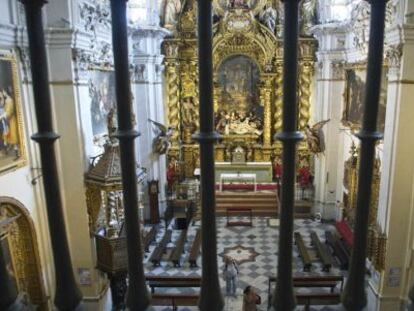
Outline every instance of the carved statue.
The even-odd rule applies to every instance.
[[[195,127],[195,123],[196,109],[193,97],[187,97],[183,99],[182,104],[182,121],[184,126],[189,127]]]
[[[275,33],[276,21],[277,16],[277,12],[272,6],[271,2],[268,2],[264,8],[264,10],[260,13],[259,17],[260,21],[272,31],[272,33]]]
[[[300,33],[303,35],[309,35],[309,29],[317,23],[317,0],[306,0],[302,2],[302,4],[300,10],[301,21],[300,22]]]
[[[177,24],[179,15],[182,9],[182,5],[181,0],[168,0],[165,5],[164,16],[164,27],[168,29],[175,29],[176,25]]]
[[[155,125],[158,130],[158,135],[154,138],[153,143],[153,152],[161,155],[166,153],[170,145],[170,139],[173,133],[173,131],[174,127],[167,127],[164,125],[160,123],[150,119],[148,119],[151,123]]]
[[[322,121],[321,121],[315,124],[311,127],[308,126],[310,125],[306,125],[304,129],[309,149],[312,153],[316,154],[323,153],[325,150],[325,141],[324,134],[322,130],[323,126],[328,123],[330,119]]]

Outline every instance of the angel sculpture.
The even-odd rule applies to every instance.
[[[323,126],[328,123],[330,119],[322,121],[321,121],[315,124],[311,127],[308,125],[306,125],[304,130],[305,132],[306,138],[308,145],[310,151],[315,154],[323,153],[325,150],[325,141],[324,134],[322,130]]]
[[[161,155],[166,153],[170,145],[170,139],[173,133],[173,129],[175,128],[170,126],[168,127],[160,123],[150,119],[148,119],[151,123],[155,125],[158,130],[158,134],[157,135],[153,140],[153,152],[157,154]]]

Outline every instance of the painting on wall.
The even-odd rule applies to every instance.
[[[260,76],[260,72],[256,63],[249,57],[242,55],[235,55],[225,60],[218,69],[217,78],[219,87],[216,91],[218,92],[217,105],[215,113],[216,123],[216,130],[223,134],[241,134],[254,133],[260,136],[262,132],[263,108],[260,104],[260,94],[259,90]]]
[[[91,112],[92,130],[95,140],[98,140],[106,134],[107,134],[107,117],[111,109],[116,107],[115,80],[115,75],[113,71],[95,70],[91,72],[91,77],[89,81],[89,94],[91,101],[91,107],[90,105]]]
[[[225,60],[218,69],[217,75],[218,85],[218,94],[216,112],[216,130],[224,134],[238,134],[255,133],[260,136],[262,131],[263,108],[260,104],[260,94],[259,90],[260,76],[260,72],[258,66],[253,60],[246,56],[240,55],[235,55]]]
[[[344,97],[345,101],[345,108],[344,108],[342,121],[344,125],[352,128],[353,129],[360,129],[362,122],[362,118],[364,110],[365,89],[366,83],[366,73],[367,75],[366,67],[362,66],[346,69],[346,84]],[[387,68],[383,68],[380,95],[380,102],[378,114],[378,121],[377,126],[379,131],[383,132],[385,127],[386,102],[387,100]]]
[[[21,107],[21,102],[19,84],[17,72],[17,64],[13,55],[9,54],[0,54],[0,173],[4,172],[8,170],[25,164],[26,160],[23,136],[23,125]]]

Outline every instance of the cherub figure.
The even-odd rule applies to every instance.
[[[173,133],[173,131],[175,127],[171,127],[171,126],[168,127],[160,123],[150,119],[147,119],[154,125],[155,125],[158,130],[158,134],[157,135],[153,140],[153,152],[157,154],[161,155],[166,153],[170,145],[170,140]]]
[[[325,150],[325,141],[324,134],[322,129],[324,125],[328,123],[330,119],[322,121],[321,121],[315,124],[311,127],[308,125],[306,125],[304,130],[305,132],[306,138],[308,145],[310,151],[315,154],[323,153]]]

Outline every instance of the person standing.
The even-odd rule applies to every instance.
[[[235,260],[229,257],[225,257],[224,262],[225,260],[223,275],[226,282],[226,295],[229,296],[231,295],[235,297],[236,295],[236,291],[237,287],[236,283],[236,279],[239,272],[237,264]]]

